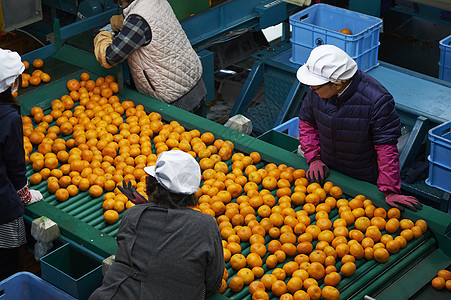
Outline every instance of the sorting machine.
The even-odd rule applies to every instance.
[[[450,249],[451,216],[425,205],[419,212],[406,211],[402,216],[413,220],[422,219],[428,221],[429,231],[420,238],[408,243],[407,247],[391,257],[386,264],[378,264],[372,261],[359,260],[356,274],[343,280],[338,287],[344,299],[362,299],[365,295],[379,299],[406,299],[412,296],[421,298],[423,294],[430,295],[436,291],[430,289],[430,282],[438,269],[447,268],[450,264]],[[86,191],[60,204],[54,196],[47,191],[45,181],[33,187],[41,191],[45,197],[43,201],[26,208],[26,217],[32,219],[42,216],[47,216],[58,224],[62,235],[102,257],[107,257],[116,252],[116,243],[115,238],[120,222],[109,226],[103,221],[102,197],[92,199]],[[202,132],[210,131],[218,138],[232,141],[235,145],[235,151],[246,153],[257,151],[261,154],[263,160],[257,167],[264,167],[266,163],[286,164],[295,168],[308,168],[305,159],[291,152],[253,137],[225,127],[221,125],[142,95],[125,87],[121,100],[131,100],[144,106],[147,112],[154,111],[160,113],[165,122],[176,120],[187,129],[197,129]],[[19,96],[22,106],[22,115],[29,115],[33,106],[40,106],[48,113],[52,101],[67,93],[66,82],[72,78],[78,78],[82,72],[89,72],[94,79],[99,76],[105,76],[112,72],[98,67],[92,55],[65,45],[58,54],[45,60],[45,71],[53,73],[54,80]],[[348,199],[362,193],[377,205],[388,209],[383,196],[374,185],[353,179],[332,170],[329,179],[336,185],[340,186]],[[244,290],[235,294],[229,291],[216,297],[226,297],[230,299],[251,299]],[[242,243],[243,252],[249,251],[249,243]],[[338,217],[335,209],[330,215],[332,220]],[[231,278],[236,272],[227,264]],[[34,171],[28,166],[27,176],[31,176]],[[231,168],[231,161],[227,161],[229,168]],[[70,64],[66,58],[72,58]],[[444,296],[438,292],[438,297]],[[316,220],[312,214],[312,221]]]

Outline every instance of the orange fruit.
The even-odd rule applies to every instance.
[[[80,82],[78,80],[74,79],[70,79],[67,83],[67,87],[69,91],[78,91],[80,88]]]
[[[389,252],[384,248],[378,248],[374,250],[374,258],[377,262],[381,263],[385,263],[388,260],[389,256]]]
[[[62,202],[66,201],[69,197],[69,193],[66,189],[62,188],[60,188],[55,192],[55,196],[58,201]]]
[[[413,233],[411,229],[406,229],[402,231],[401,230],[400,236],[404,237],[407,240],[405,241],[409,241],[413,239],[414,237]]]
[[[343,264],[340,270],[341,274],[346,277],[352,276],[355,272],[356,271],[356,267],[355,263],[351,262],[345,262],[347,263]]]
[[[287,283],[287,290],[290,294],[294,294],[298,291],[302,289],[302,285],[303,283],[301,278],[299,277],[292,277]]]
[[[324,300],[336,300],[340,299],[340,295],[339,290],[332,286],[325,286],[322,290],[321,294]]]
[[[244,281],[241,277],[237,276],[233,277],[232,277],[229,282],[229,289],[234,292],[238,292],[241,291],[244,286]]]
[[[44,63],[42,59],[35,59],[32,64],[34,65],[32,66],[36,68],[40,68],[42,67]]]
[[[336,199],[337,199],[341,198],[343,194],[342,195],[342,191],[341,188],[337,186],[332,186],[334,187],[331,187],[329,194]]]
[[[39,184],[42,180],[43,178],[41,174],[40,173],[36,173],[32,175],[29,180],[32,185],[34,185]]]
[[[440,290],[444,288],[446,283],[445,279],[442,277],[435,277],[431,282],[432,286],[437,290]]]
[[[243,255],[239,253],[232,255],[230,262],[231,265],[234,270],[238,270],[245,267],[247,262],[246,261],[246,257]]]
[[[337,272],[332,272],[328,274],[327,274],[324,279],[324,284],[330,286],[335,286],[341,281],[341,277],[339,273]]]
[[[451,280],[451,272],[449,270],[441,269],[443,270],[439,270],[437,276],[440,277],[444,278],[445,280],[446,281]]]
[[[271,290],[275,296],[279,297],[287,291],[287,287],[285,282],[281,280],[276,280],[271,286]]]
[[[415,222],[415,226],[416,226],[420,227],[423,233],[425,233],[427,230],[427,222],[421,219],[420,219]]]
[[[308,295],[306,291],[302,290],[300,290],[296,291],[293,295],[293,299],[296,300],[310,300],[310,296]]]
[[[269,255],[266,259],[265,263],[268,268],[270,269],[274,268],[279,262],[278,261],[277,255],[276,257],[274,254],[270,254],[272,255]]]
[[[350,250],[349,250],[351,255],[355,257],[357,259],[363,258],[364,256],[364,249],[359,243],[355,243],[350,246]]]
[[[401,215],[401,211],[397,208],[391,208],[387,213],[387,218],[391,219],[392,218],[400,219]]]
[[[77,185],[71,184],[66,188],[69,193],[69,196],[72,197],[77,195],[78,193],[78,187],[76,186]]]
[[[245,268],[240,269],[237,273],[237,276],[242,278],[245,285],[249,285],[255,278],[254,274],[251,270],[251,269],[245,267]]]
[[[104,218],[107,224],[113,224],[117,222],[119,218],[119,213],[114,210],[106,210],[104,213]]]
[[[103,188],[98,185],[92,185],[89,189],[89,193],[91,196],[95,198],[100,197],[103,193]]]
[[[399,242],[395,240],[391,240],[386,243],[386,248],[389,252],[390,253],[397,253],[399,251],[400,247]]]
[[[397,218],[392,218],[388,220],[385,225],[385,230],[389,233],[395,233],[398,229],[400,224]]]
[[[413,226],[410,230],[412,231],[414,238],[420,238],[423,233],[422,229],[418,226]]]
[[[312,285],[307,288],[307,293],[310,297],[310,299],[317,299],[317,300],[321,299],[321,288],[317,285]]]
[[[378,242],[379,241],[381,237],[381,233],[379,229],[375,226],[369,226],[366,231],[365,233],[365,237],[367,237],[371,238],[374,242]]]
[[[261,300],[259,299],[264,300],[269,300],[269,296],[267,292],[262,290],[257,290],[252,296],[252,300],[258,300],[256,299]]]
[[[258,290],[265,290],[265,288],[264,284],[260,281],[255,280],[249,284],[249,292],[251,295],[255,293]]]
[[[34,85],[39,85],[41,81],[41,78],[38,76],[32,76],[29,80],[29,84]],[[35,119],[36,121],[36,116]]]
[[[348,28],[344,28],[339,31],[340,32],[347,35],[351,35],[351,32]]]
[[[308,270],[307,270],[310,276],[311,277],[317,280],[323,279],[325,272],[324,266],[321,263],[317,262],[313,262],[309,265]]]
[[[404,248],[407,244],[407,240],[403,237],[402,236],[398,236],[393,239],[396,241],[397,241],[400,247],[400,248]]]
[[[45,83],[49,82],[51,78],[50,77],[47,73],[42,73],[40,76],[41,81]]]

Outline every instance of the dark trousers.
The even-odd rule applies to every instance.
[[[0,281],[1,281],[16,273],[18,270],[19,248],[0,248]]]

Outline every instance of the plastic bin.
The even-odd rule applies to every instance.
[[[292,137],[297,138],[299,137],[299,118],[297,117],[295,117],[273,128],[273,130],[284,133]]]
[[[430,154],[428,157],[429,163],[429,177],[426,181],[427,184],[441,189],[447,192],[451,193],[451,121],[437,126],[433,128],[429,131],[429,139],[431,143]]]
[[[291,16],[289,21],[292,26],[292,56],[290,61],[297,64],[305,64],[312,49],[320,45],[327,44],[335,45],[343,50],[355,60],[360,70],[367,71],[378,65],[379,32],[382,25],[382,19],[349,10],[325,4],[315,4]],[[352,34],[348,35],[338,32],[344,28],[348,28]]]
[[[69,294],[81,300],[88,299],[94,290],[102,284],[103,277],[102,274],[102,261],[85,252],[69,243],[68,243],[41,258],[41,270],[42,278],[63,290]]]
[[[443,39],[439,42],[440,53],[439,72],[439,79],[445,80],[446,81],[451,82],[451,35],[449,35],[449,36]]]
[[[14,300],[18,299],[25,300],[29,299],[38,300],[69,300],[76,299],[47,282],[33,274],[28,272],[19,272],[0,282],[0,300]]]
[[[298,130],[299,122],[299,118],[295,117],[279,125],[259,136],[258,139],[265,141],[271,144],[292,152],[297,152],[299,144],[299,139],[298,141],[299,133],[299,128]]]

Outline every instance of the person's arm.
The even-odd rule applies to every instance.
[[[142,17],[135,15],[130,15],[124,22],[122,27],[118,34],[114,38],[111,43],[106,49],[106,59],[109,64],[113,66],[118,64],[125,60],[137,49],[150,43],[152,38],[151,29],[147,22]]]
[[[379,175],[377,181],[377,185],[380,191],[387,193],[393,193],[400,194],[401,182],[399,167],[399,161],[398,150],[396,145],[374,145],[377,153],[377,158],[379,171]]]
[[[94,52],[97,60],[104,68],[109,68],[122,62],[136,50],[140,47],[148,44],[151,40],[151,30],[149,25],[143,18],[136,15],[130,15],[124,23],[119,33],[114,37],[112,32],[104,30],[98,33],[94,40]]]
[[[5,141],[5,144],[8,145],[4,150],[3,154],[4,158],[3,159],[6,163],[8,176],[17,192],[23,204],[28,205],[32,199],[32,196],[29,189],[26,174],[25,151],[23,145],[23,132],[21,118],[18,114],[9,122],[5,122],[7,123],[3,129],[7,133]]]
[[[209,224],[211,227],[210,240],[211,238],[211,248],[207,255],[207,260],[206,281],[206,296],[208,297],[214,294],[218,291],[221,286],[223,276],[225,267],[223,250],[222,241],[217,223],[213,221]]]
[[[5,145],[8,146],[4,148],[4,152],[2,154],[7,168],[8,176],[17,191],[24,187],[27,183],[26,171],[25,152],[23,145],[23,132],[21,118],[18,114],[9,122],[1,129],[8,134],[6,134]]]
[[[394,106],[394,101],[390,94],[383,96],[376,104],[372,118],[373,122],[373,136],[375,147],[377,154],[377,159],[379,174],[377,181],[377,185],[380,191],[384,193],[387,204],[402,210],[405,207],[415,211],[421,208],[421,203],[414,197],[401,194],[401,183],[398,152],[397,145],[398,138],[401,134],[400,127],[400,120]]]
[[[299,123],[299,137],[301,148],[308,163],[312,162],[315,159],[319,158],[320,152],[320,143],[318,133],[318,129],[312,124],[306,121],[300,120]]]

